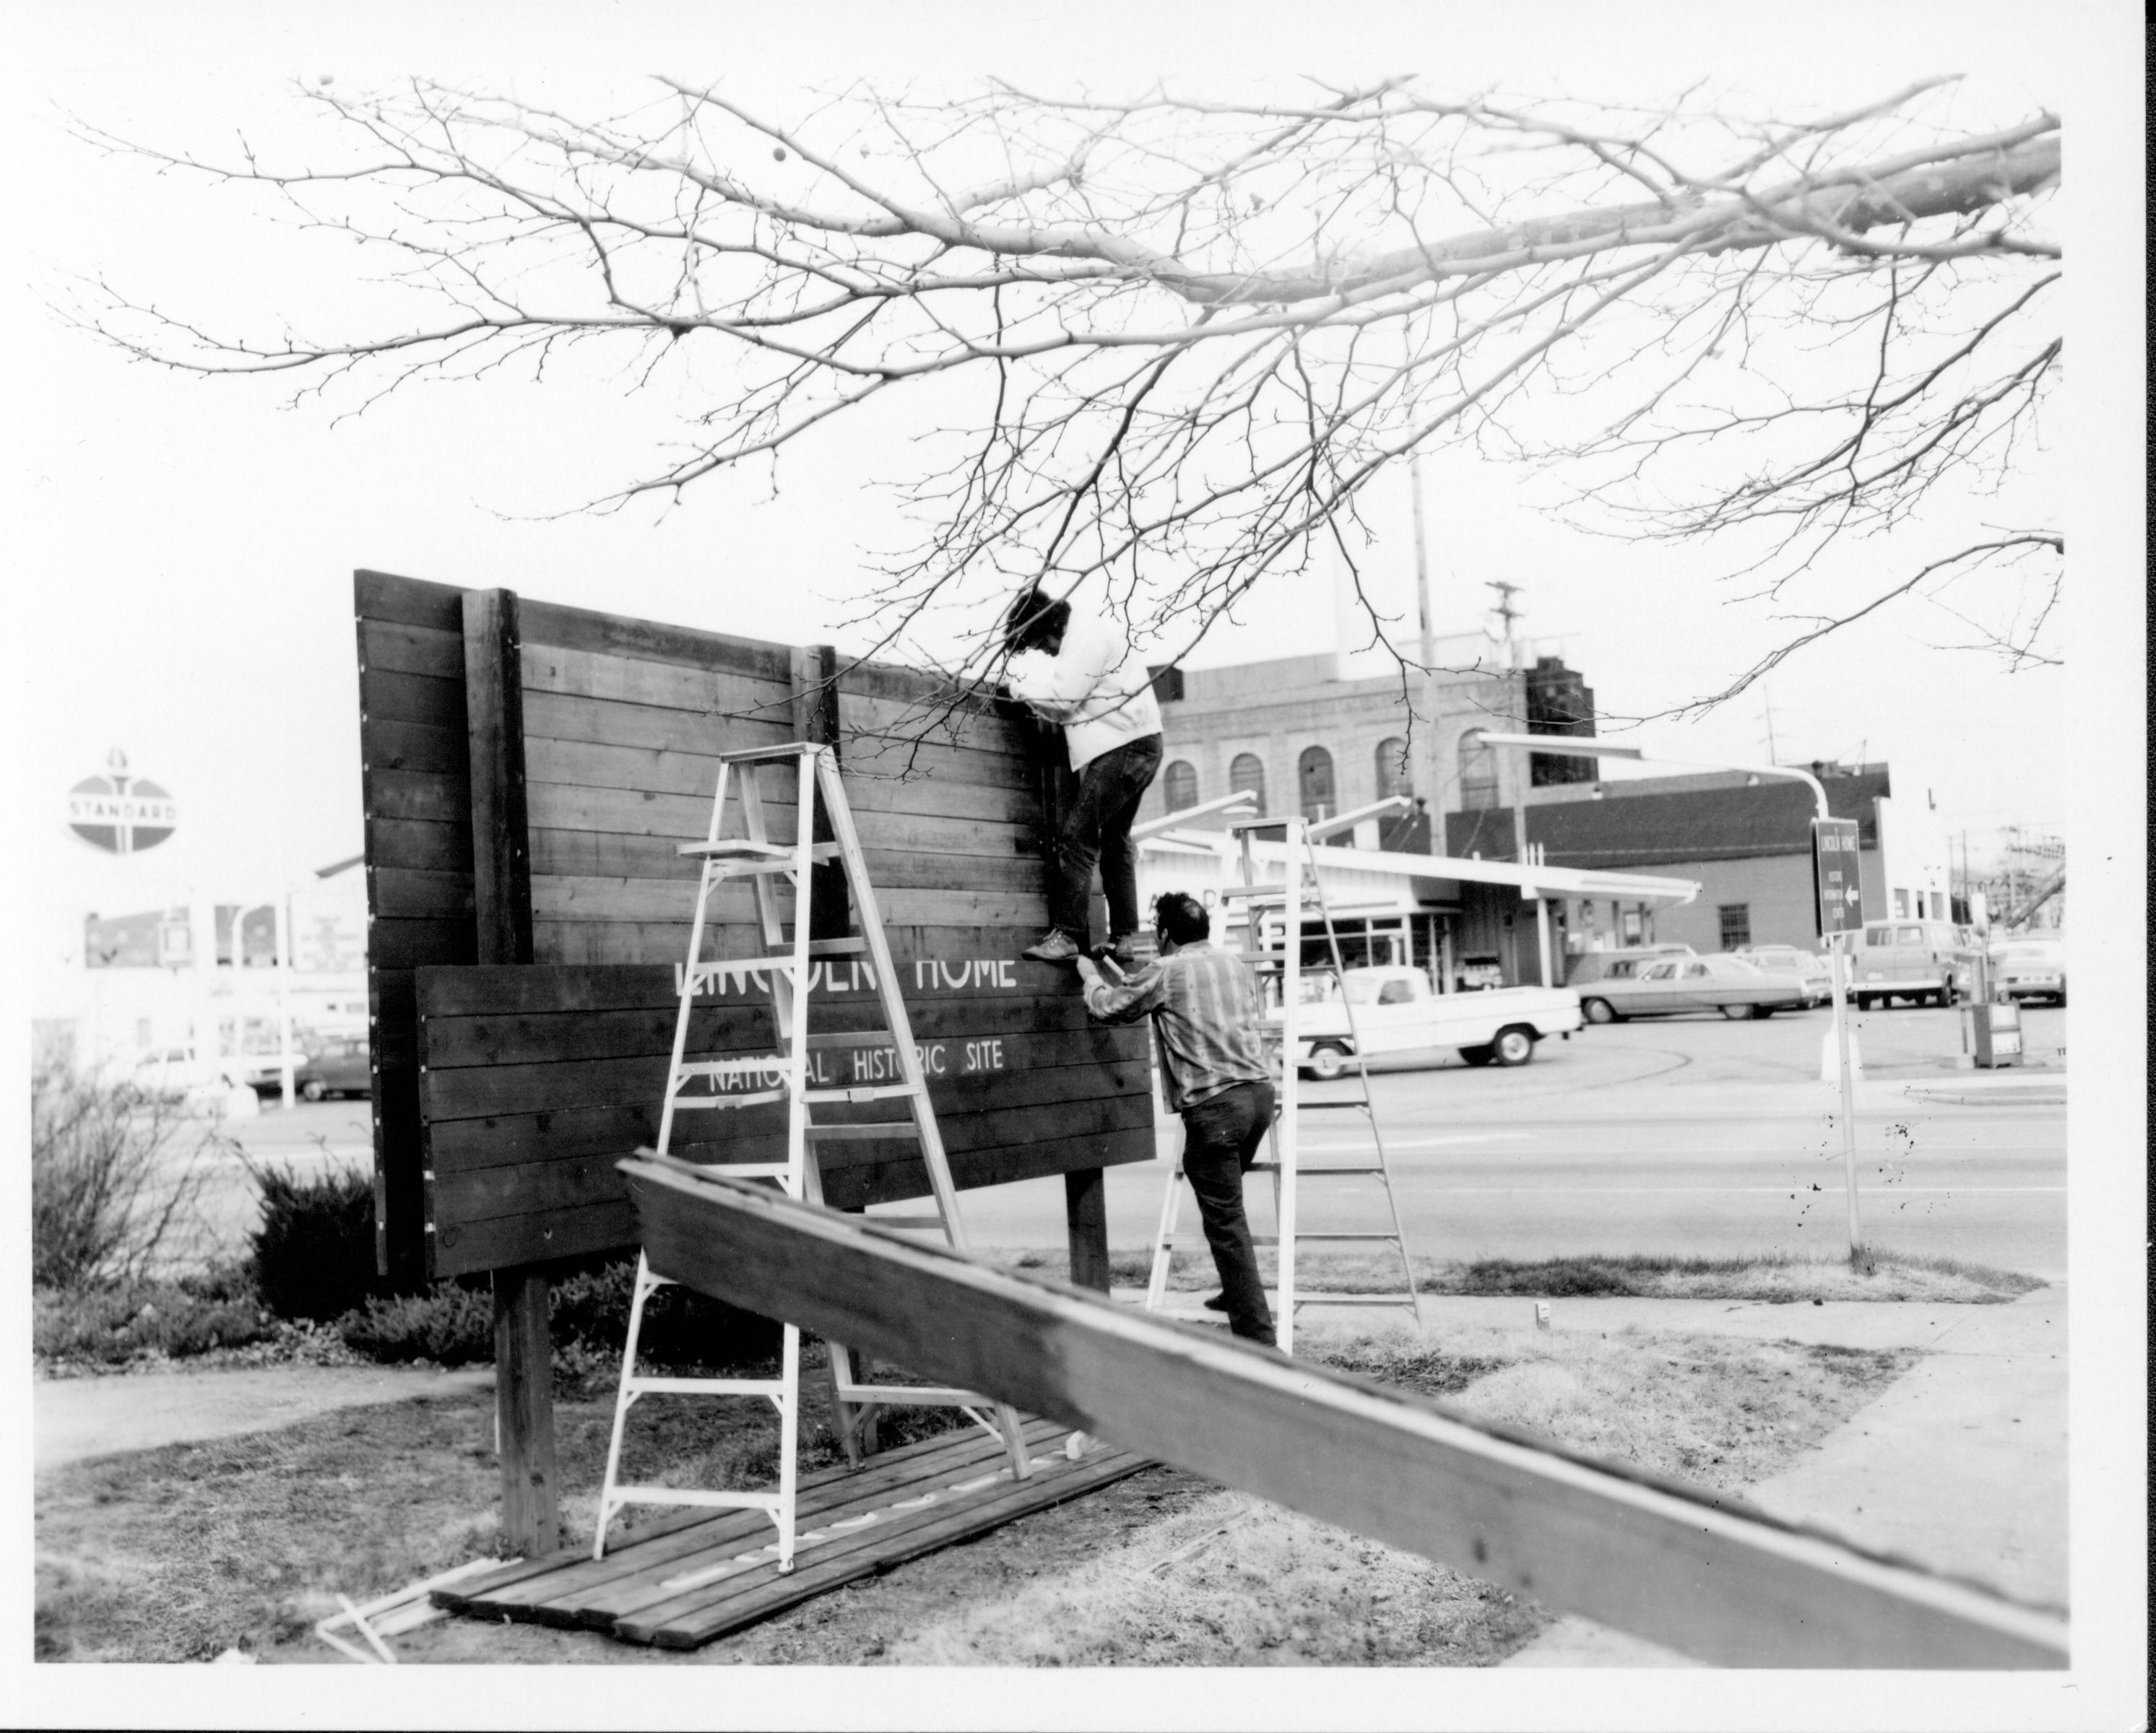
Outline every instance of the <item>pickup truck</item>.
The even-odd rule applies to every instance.
[[[1298,1069],[1323,1079],[1340,1076],[1357,1058],[1444,1047],[1455,1048],[1468,1064],[1513,1066],[1529,1062],[1539,1041],[1549,1034],[1568,1034],[1584,1026],[1579,995],[1568,988],[1521,987],[1437,995],[1421,971],[1408,966],[1384,966],[1348,970],[1342,996],[1301,1004],[1296,1020]],[[1267,1013],[1276,1028],[1285,1025],[1281,1010]]]

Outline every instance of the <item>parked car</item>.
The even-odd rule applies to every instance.
[[[2013,1000],[2049,998],[2063,1007],[2066,1002],[2067,978],[2064,942],[2054,939],[2015,938],[1993,941],[1987,951],[1994,992]]]
[[[1297,1017],[1298,1068],[1322,1079],[1337,1077],[1358,1059],[1435,1048],[1454,1048],[1469,1064],[1514,1066],[1530,1061],[1538,1042],[1550,1034],[1567,1034],[1582,1026],[1579,997],[1568,988],[1516,987],[1436,995],[1421,970],[1401,965],[1347,970],[1341,997],[1301,1005]],[[1281,1013],[1267,1013],[1277,1025]]]
[[[1672,956],[1690,956],[1696,954],[1691,945],[1678,943],[1646,945],[1584,952],[1573,958],[1565,984],[1580,991],[1597,981],[1636,979],[1640,970],[1653,961]]]
[[[239,1058],[199,1053],[192,1044],[175,1044],[143,1051],[132,1068],[132,1081],[145,1095],[219,1116],[249,1116],[259,1110],[254,1091],[248,1084],[244,1063]]]
[[[1814,1005],[1825,1003],[1831,997],[1832,969],[1825,957],[1792,946],[1760,946],[1738,948],[1733,954],[1770,973],[1795,975],[1815,991]]]
[[[295,1084],[300,1093],[309,1101],[318,1101],[330,1095],[367,1095],[371,1092],[371,1054],[366,1037],[341,1037],[319,1040],[314,1043],[316,1049],[295,1071]]]
[[[1812,988],[1795,974],[1769,973],[1737,955],[1721,953],[1659,959],[1645,966],[1634,979],[1605,978],[1580,992],[1583,1015],[1589,1023],[1604,1023],[1638,1017],[1714,1012],[1732,1020],[1767,1017],[1778,1011],[1805,1009],[1817,1002]]]
[[[1970,931],[1943,920],[1892,919],[1866,921],[1861,936],[1852,936],[1852,997],[1860,1010],[1899,999],[1948,1006],[1969,991],[1965,967],[1959,960],[1975,943]]]

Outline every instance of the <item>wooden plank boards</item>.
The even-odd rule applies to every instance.
[[[2059,1669],[2069,1659],[2063,1620],[1871,1553],[1831,1535],[1772,1520],[1738,1500],[1573,1453],[1519,1430],[1481,1422],[1430,1400],[1149,1315],[1073,1288],[1029,1280],[948,1248],[915,1246],[838,1213],[668,1161],[624,1162],[652,1268],[723,1300],[749,1305],[930,1377],[982,1391],[1085,1432],[1721,1665]]]
[[[874,1458],[860,1469],[827,1469],[803,1477],[798,1505],[796,1569],[778,1572],[769,1520],[760,1512],[700,1515],[654,1523],[598,1561],[567,1551],[436,1592],[436,1604],[470,1616],[602,1630],[625,1642],[691,1649],[817,1596],[1096,1489],[1150,1466],[1144,1458],[1095,1442],[1075,1459],[1064,1452],[1069,1429],[1036,1418],[1024,1427],[1034,1472],[1024,1481],[1013,1481],[998,1441],[975,1430],[932,1438]]]
[[[547,1254],[562,1256],[564,1231],[589,1250],[593,1236],[627,1226],[613,1158],[654,1141],[677,1008],[674,966],[541,966],[423,971],[418,977],[428,1198],[438,1271],[477,1269],[475,1248],[514,1244],[523,1230],[548,1226]],[[1152,1157],[1152,1114],[1144,1032],[1098,1024],[1086,1015],[1071,972],[1024,960],[1024,929],[892,928],[893,953],[956,1181],[963,1188]],[[812,987],[811,1062],[824,1087],[889,1081],[895,1067],[866,962],[843,957],[817,964]],[[927,1196],[929,1184],[910,1129],[891,1102],[819,1106],[819,1124],[891,1124],[891,1135],[828,1144],[820,1151],[828,1197],[845,1206]],[[776,1050],[767,988],[745,971],[696,1012],[685,1053],[690,1059],[769,1056]],[[679,1113],[674,1148],[695,1160],[749,1161],[783,1156],[783,1109],[767,1105]]]
[[[472,900],[470,761],[465,683],[461,588],[361,570],[354,577],[355,628],[360,674],[364,849],[369,905],[368,960],[378,1264],[384,1273],[407,1282],[428,1274],[424,1163],[418,1098],[417,1028],[411,971],[423,964],[468,964],[476,959]]]

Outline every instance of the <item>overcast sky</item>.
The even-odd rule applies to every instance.
[[[1152,14],[1142,39],[1110,29],[1000,28],[959,59],[893,9],[845,8],[844,44],[729,8],[725,30],[611,8],[604,30],[566,25],[578,13],[451,9],[428,28],[297,31],[281,11],[92,8],[39,13],[18,70],[23,266],[14,289],[23,449],[16,480],[32,734],[24,768],[42,907],[141,907],[182,881],[209,895],[261,895],[360,846],[351,570],[369,567],[783,641],[828,640],[842,602],[865,587],[864,549],[890,539],[888,506],[860,484],[879,454],[844,433],[788,455],[775,500],[757,482],[705,484],[670,514],[558,515],[628,474],[665,421],[605,383],[426,387],[343,419],[265,381],[201,381],[131,363],[68,326],[43,304],[78,275],[245,330],[286,315],[316,328],[345,300],[326,252],[318,270],[229,192],[90,151],[64,132],[64,112],[162,146],[215,154],[244,132],[270,152],[305,137],[291,80],[330,74],[352,90],[413,70],[612,108],[640,100],[644,69],[720,73],[774,110],[850,76],[957,80],[993,69],[1021,79],[1127,88],[1158,71],[1214,85],[1310,64],[1338,75],[1415,67],[1461,88],[1494,79],[1643,100],[1705,74],[1793,110],[1853,102],[1948,66],[1969,72],[1971,100],[2031,112],[2079,73],[2071,38],[2030,38],[2021,13],[1965,7],[1948,60],[1915,9],[1867,13],[1866,53],[1851,56],[1830,29],[1777,32],[1772,48],[1708,27],[1722,13],[1648,8],[1670,28],[1615,29],[1603,13],[1568,13],[1583,28],[1533,38],[1445,10],[1372,8],[1358,41],[1219,28],[1219,16]],[[2006,823],[2061,828],[2064,676],[2056,669],[2008,675],[1983,656],[1939,648],[1967,633],[1922,604],[1883,611],[1695,726],[1652,725],[1638,737],[1693,756],[1752,759],[1778,756],[1888,760],[1902,797],[1929,800],[1981,850]],[[1583,535],[1532,509],[1532,479],[1501,464],[1451,456],[1426,466],[1439,630],[1479,626],[1494,577],[1521,584],[1525,630],[1580,669],[1613,718],[1648,715],[1723,684],[1783,630],[1758,608],[1727,602],[1728,550],[1648,548]],[[117,746],[180,802],[180,833],[132,862],[100,860],[57,822],[64,794]],[[1278,582],[1194,659],[1200,664],[1305,652],[1332,643],[1336,613],[1324,579]],[[1373,499],[1372,580],[1414,630],[1404,475]]]

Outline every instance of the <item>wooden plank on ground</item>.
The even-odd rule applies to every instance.
[[[1720,1665],[1900,1668],[2064,1668],[2068,1648],[2062,1619],[1872,1554],[1838,1537],[1771,1520],[1733,1498],[1580,1456],[1525,1433],[1481,1422],[1434,1402],[1132,1310],[1081,1289],[1016,1277],[980,1259],[868,1229],[845,1216],[657,1158],[624,1162],[651,1266],[665,1275],[1064,1423]]]
[[[1050,1459],[1024,1481],[1009,1481],[1006,1471],[988,1471],[976,1477],[992,1483],[912,1510],[893,1513],[878,1524],[798,1555],[793,1572],[781,1576],[773,1562],[747,1567],[738,1576],[613,1620],[613,1633],[623,1640],[671,1649],[692,1649],[824,1592],[989,1531],[1021,1516],[1084,1495],[1150,1465],[1134,1454],[1098,1446],[1075,1463]]]
[[[685,1592],[665,1584],[771,1541],[775,1527],[766,1512],[749,1511],[722,1514],[705,1524],[612,1547],[603,1560],[583,1559],[541,1582],[519,1586],[519,1596],[541,1622],[607,1628],[621,1615],[637,1613]],[[803,1477],[797,1499],[797,1533],[807,1534],[834,1521],[844,1521],[915,1494],[922,1485],[966,1478],[998,1465],[998,1442],[969,1426],[867,1459],[862,1465],[829,1468]],[[1068,1430],[1037,1418],[1022,1423],[1030,1452],[1060,1443]]]

